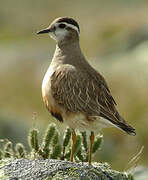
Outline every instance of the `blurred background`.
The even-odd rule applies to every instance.
[[[0,94],[0,138],[7,138],[15,142],[21,142],[27,145],[27,133],[31,127],[37,127],[42,133],[49,122],[57,122],[58,127],[62,132],[63,127],[49,115],[42,101],[41,90],[41,85],[43,77],[49,65],[55,49],[55,42],[48,37],[48,35],[36,36],[35,32],[46,27],[56,18],[60,16],[69,16],[75,18],[79,23],[81,31],[81,47],[90,64],[103,74],[109,85],[112,93],[117,103],[117,108],[122,115],[132,126],[136,128],[137,135],[135,137],[129,136],[117,129],[106,129],[103,131],[104,137],[104,142],[101,149],[94,159],[101,162],[109,162],[114,169],[123,170],[127,165],[130,159],[138,153],[143,145],[145,147],[140,159],[139,164],[148,165],[148,71],[148,1],[144,0],[95,0],[91,1],[87,0],[76,1],[34,0],[28,0],[24,1],[16,0],[0,0]]]

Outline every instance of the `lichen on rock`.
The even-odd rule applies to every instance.
[[[50,159],[42,160],[44,159],[39,160],[17,159],[13,159],[15,160],[10,160],[4,163],[3,165],[1,164],[0,168],[0,172],[4,172],[1,175],[0,179],[2,179],[2,176],[7,178],[5,179],[9,180],[18,179],[31,180],[35,179],[36,180],[64,180],[115,180],[128,180],[128,178],[127,174],[116,171],[111,169],[111,167],[106,163],[94,163],[90,166],[86,163],[73,163],[68,161],[54,160]]]

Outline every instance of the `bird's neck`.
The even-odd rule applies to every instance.
[[[61,64],[70,64],[75,65],[79,61],[83,59],[83,55],[80,48],[79,42],[73,42],[73,43],[61,45],[57,44],[56,47],[56,48],[52,62],[52,63],[56,64],[54,63]]]

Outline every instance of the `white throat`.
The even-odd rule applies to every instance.
[[[62,31],[64,30],[61,31],[60,29],[58,29],[54,32],[49,33],[49,36],[55,40],[57,41],[55,42],[59,42],[62,41],[65,37],[67,35],[68,31],[66,30]]]
[[[69,32],[67,31],[69,30],[63,29],[58,28],[59,23],[57,23],[55,24],[56,28],[55,32],[51,32],[49,33],[50,37],[54,39],[54,41],[55,39],[57,43],[58,42],[62,41],[65,37],[66,36],[67,36]],[[69,24],[65,22],[61,24],[65,24],[66,26],[71,28],[75,30],[78,34],[78,37],[80,33],[79,32],[78,28],[75,26],[71,24]]]

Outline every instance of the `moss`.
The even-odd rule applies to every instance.
[[[96,165],[96,162],[94,168],[93,166],[89,167],[90,166],[85,167],[85,170],[83,166],[81,167],[72,167],[64,171],[58,171],[53,177],[54,180],[66,179],[71,180],[75,180],[73,179],[80,180],[84,179],[86,180],[90,180],[98,178],[102,180],[108,180],[109,178],[115,180],[128,180],[128,177],[124,174],[117,171],[111,170],[110,166],[105,164],[97,163]],[[87,171],[87,177],[85,174],[83,177],[83,171]],[[99,172],[98,169],[98,168],[100,168]]]
[[[65,171],[60,171],[55,174],[52,178],[54,180],[58,180],[56,179],[60,180],[61,178],[61,180],[66,179],[70,180],[74,179],[72,180],[76,179],[79,180],[80,178],[80,176],[77,172],[78,169],[74,167],[73,167],[69,169],[68,169]]]

